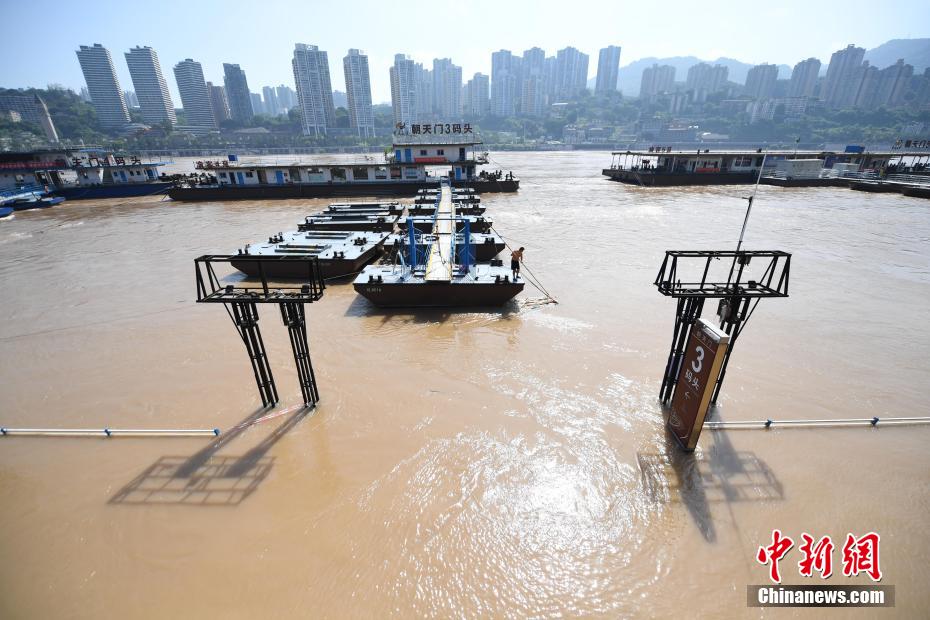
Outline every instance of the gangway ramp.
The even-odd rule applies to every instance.
[[[433,232],[435,239],[431,246],[425,276],[426,282],[451,282],[453,275],[453,249],[455,242],[455,211],[451,188],[447,182],[442,182],[440,199],[435,218]]]

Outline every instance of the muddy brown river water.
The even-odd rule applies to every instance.
[[[263,414],[245,352],[226,314],[217,306],[194,304],[194,256],[228,251],[286,229],[326,201],[179,203],[153,198],[71,202],[0,223],[0,426],[14,427],[222,428],[227,432],[216,443],[208,438],[128,439],[0,438],[0,618],[507,617],[593,616],[598,617],[822,617],[823,610],[746,608],[746,585],[767,583],[767,570],[754,557],[776,527],[798,540],[802,531],[842,541],[847,532],[881,534],[882,583],[896,586],[895,609],[838,611],[837,616],[926,618],[930,604],[925,568],[930,550],[930,427],[705,432],[693,457],[682,456],[667,439],[657,395],[671,337],[675,304],[651,286],[665,249],[733,248],[744,215],[746,187],[646,189],[606,182],[599,174],[609,153],[492,153],[496,166],[522,177],[520,193],[482,197],[501,234],[526,248],[526,263],[560,303],[540,306],[531,287],[499,313],[381,312],[356,295],[350,284],[335,284],[308,310],[310,346],[323,400],[309,415],[289,414],[235,429]],[[763,301],[741,336],[713,419],[742,420],[929,415],[926,393],[930,380],[930,201],[840,189],[761,188],[748,229],[746,247],[793,252],[790,298]],[[260,322],[285,408],[300,400],[286,331],[269,307]],[[822,583],[798,576],[796,553],[781,563],[786,583]],[[871,583],[836,571],[829,584]]]

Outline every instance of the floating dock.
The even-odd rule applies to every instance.
[[[322,231],[280,233],[270,238],[267,243],[249,245],[231,261],[233,267],[251,277],[261,277],[260,269],[264,271],[265,278],[298,279],[306,275],[305,266],[294,262],[257,262],[249,259],[255,256],[291,256],[317,259],[323,279],[344,277],[356,273],[379,256],[387,234],[377,232]]]
[[[512,281],[510,269],[500,265],[475,265],[466,273],[453,275],[450,280],[426,282],[422,275],[411,274],[408,269],[395,266],[376,265],[367,267],[354,281],[355,290],[378,307],[392,308],[419,307],[499,307],[511,300],[524,289],[523,280]]]
[[[481,249],[493,258],[503,247],[503,241],[496,235],[490,236],[491,220],[483,217],[460,215],[457,210],[461,206],[467,208],[475,203],[458,203],[449,182],[444,182],[440,192],[435,198],[435,212],[432,217],[409,217],[400,223],[405,235],[392,237],[395,264],[367,266],[353,283],[356,291],[377,306],[389,308],[414,307],[489,307],[503,305],[523,290],[525,284],[520,280],[514,281],[510,270],[505,268],[500,260],[491,260],[490,264],[476,263],[476,255]],[[479,230],[480,238],[472,239],[473,228]]]
[[[456,218],[456,232],[463,232],[467,221],[471,233],[487,233],[491,231],[493,224],[493,219],[482,216],[457,215]],[[418,232],[426,234],[432,233],[435,213],[433,217],[410,217],[398,220],[397,224],[402,233],[406,234],[411,223]]]
[[[505,248],[505,241],[493,231],[488,233],[470,233],[470,250],[472,259],[476,262],[487,262],[495,258]],[[405,235],[399,234],[392,234],[383,242],[384,254],[388,257],[395,257],[399,252],[407,249],[408,241]],[[422,235],[417,239],[418,251],[425,251],[425,246],[433,242],[434,238],[430,235]],[[462,253],[464,246],[464,234],[456,233],[456,253]]]
[[[333,212],[335,213],[320,213],[308,216],[303,223],[298,224],[298,231],[302,232],[315,231],[365,231],[391,233],[401,213],[380,212],[370,213]]]

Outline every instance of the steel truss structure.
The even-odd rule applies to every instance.
[[[706,299],[719,299],[717,311],[721,329],[732,336],[716,381],[711,402],[716,403],[725,377],[728,363],[738,337],[759,301],[764,298],[788,297],[788,290],[791,254],[781,251],[678,251],[668,250],[654,282],[660,294],[677,299],[677,306],[673,337],[660,391],[660,399],[665,405],[671,401],[678,379],[681,364],[692,326],[701,315]],[[726,279],[719,279],[714,268],[718,264],[728,267]]]
[[[259,326],[258,304],[278,304],[284,324],[288,329],[299,381],[305,405],[314,406],[319,400],[319,392],[311,361],[307,336],[304,305],[321,299],[326,288],[317,258],[294,256],[205,255],[195,259],[197,303],[219,303],[224,305],[247,351],[260,396],[265,407],[273,406],[280,400]],[[266,275],[266,264],[292,261],[306,266],[306,276],[286,283],[269,281]],[[233,260],[254,262],[259,278],[237,280],[221,279],[216,272],[217,265],[229,265]]]

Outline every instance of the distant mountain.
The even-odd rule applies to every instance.
[[[905,62],[914,66],[915,73],[922,73],[926,67],[930,66],[930,38],[923,38],[919,39],[897,39],[891,40],[875,48],[866,51],[865,57],[874,67],[883,68],[892,65],[899,59],[903,58]]]

